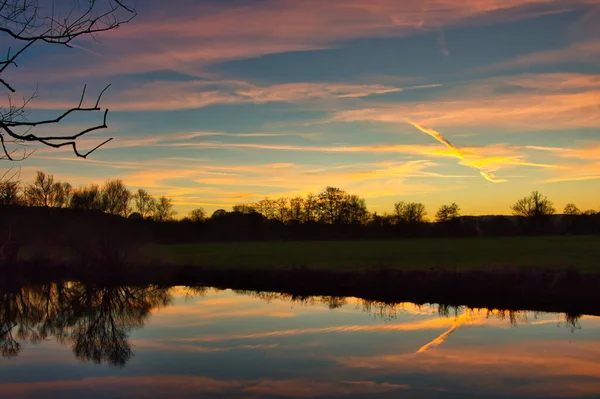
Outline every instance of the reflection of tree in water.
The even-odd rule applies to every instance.
[[[422,305],[408,304],[412,308],[416,308],[424,312],[428,311],[432,314],[436,314],[445,318],[454,317],[455,319],[464,314],[472,318],[478,317],[493,318],[501,320],[508,320],[512,326],[529,323],[528,315],[533,314],[534,320],[547,313],[541,312],[532,312],[520,310],[486,309],[471,308],[467,306],[458,306],[442,304]],[[349,303],[351,298],[332,296],[306,296],[283,293],[243,290],[235,290],[236,294],[251,296],[262,300],[268,303],[277,300],[294,303],[303,306],[310,306],[320,304],[325,304],[331,309],[337,309]],[[405,310],[406,303],[395,303],[361,299],[355,299],[356,307],[371,315],[387,320],[395,319],[398,313]],[[577,313],[564,313],[559,315],[558,324],[564,324],[572,331],[582,329],[579,321],[582,315]]]
[[[26,340],[35,343],[50,336],[55,336],[59,342],[72,346],[75,354],[78,358],[99,363],[105,362],[117,366],[124,366],[133,354],[128,338],[132,329],[142,327],[153,309],[167,305],[171,299],[167,288],[152,287],[98,287],[75,283],[61,283],[10,290],[0,288],[0,339],[3,356],[16,356],[21,349],[19,341]]]

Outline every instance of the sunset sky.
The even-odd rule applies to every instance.
[[[86,160],[78,159],[70,151],[41,148],[21,164],[23,181],[31,180],[36,170],[43,170],[76,187],[120,177],[132,190],[143,186],[152,194],[172,197],[181,216],[200,205],[208,211],[271,197],[290,197],[319,191],[329,184],[364,197],[371,211],[390,212],[397,200],[425,202],[431,216],[440,204],[457,202],[465,214],[510,213],[510,204],[534,190],[541,190],[561,210],[566,202],[574,202],[582,209],[600,207],[600,0],[173,0],[145,0],[136,2],[138,15],[131,23],[92,39],[78,40],[72,49],[39,45],[22,57],[18,67],[4,73],[22,96],[38,89],[31,116],[50,116],[77,104],[83,85],[87,83],[90,99],[109,83],[113,84],[100,104],[110,109],[108,130],[86,136],[79,145],[90,149],[108,136],[115,139]],[[100,115],[83,115],[51,130],[65,134],[98,121]]]

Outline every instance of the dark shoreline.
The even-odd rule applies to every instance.
[[[106,266],[93,268],[53,266],[46,264],[29,263],[11,267],[3,272],[2,284],[11,286],[46,283],[59,280],[79,281],[95,285],[112,285],[203,286],[225,289],[286,293],[299,298],[313,296],[355,297],[389,304],[407,302],[418,304],[434,303],[452,306],[509,310],[527,310],[573,314],[600,315],[600,274],[581,274],[575,270],[547,271],[502,269],[485,271],[460,271],[437,269],[422,271],[404,271],[380,269],[357,271],[330,271],[301,268],[283,269],[213,269],[194,266],[131,266],[122,268]]]

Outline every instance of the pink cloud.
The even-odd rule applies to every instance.
[[[598,75],[562,74],[523,75],[516,77],[490,78],[472,82],[440,95],[437,99],[427,102],[378,103],[375,107],[371,102],[368,107],[337,111],[327,122],[353,122],[366,121],[392,123],[405,123],[412,120],[424,124],[439,127],[458,127],[462,126],[479,127],[484,135],[491,125],[496,129],[525,130],[587,128],[596,128],[600,126],[600,83]],[[498,89],[508,84],[514,87],[532,89],[499,94]]]
[[[591,39],[585,41],[577,42],[566,47],[554,50],[542,51],[522,56],[514,59],[478,69],[480,71],[492,71],[547,64],[552,64],[577,61],[600,62],[600,41]]]
[[[338,102],[376,95],[403,91],[404,88],[381,84],[335,83],[330,82],[318,83],[302,82],[261,86],[239,81],[218,81],[196,81],[178,82],[156,81],[143,84],[137,87],[108,92],[103,102],[104,106],[125,111],[175,110],[201,108],[216,104],[259,103],[280,102],[303,102],[320,100],[327,101],[337,100]],[[63,109],[72,107],[79,94],[62,93],[50,98],[37,100],[34,105],[36,109]],[[411,90],[434,87],[434,85],[406,87]]]
[[[424,0],[419,2],[404,0],[306,0],[301,2],[293,0],[269,0],[258,3],[226,7],[189,2],[160,4],[154,9],[146,9],[140,4],[140,14],[134,21],[118,30],[101,35],[102,45],[85,42],[78,44],[102,57],[91,54],[85,67],[61,63],[66,66],[44,78],[50,79],[54,75],[60,79],[163,70],[172,70],[197,75],[208,65],[229,60],[252,58],[270,54],[331,48],[341,41],[369,37],[388,37],[409,35],[425,31],[436,31],[453,26],[494,23],[573,9],[598,4],[598,0],[572,0],[567,3],[560,0],[490,0],[473,2],[457,0]],[[443,54],[450,52],[443,39],[439,46]],[[176,9],[186,11],[174,13]]]

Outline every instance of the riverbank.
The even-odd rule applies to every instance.
[[[299,296],[321,295],[326,296],[354,297],[383,302],[439,303],[458,306],[596,314],[600,313],[600,236],[547,236],[542,237],[465,238],[457,239],[411,239],[388,241],[345,241],[287,242],[283,241],[191,244],[181,245],[147,245],[134,252],[128,261],[117,263],[97,260],[91,263],[64,262],[60,258],[41,260],[21,260],[2,269],[2,278],[24,284],[57,280],[84,281],[95,284],[212,286],[218,288],[278,292]]]
[[[544,270],[564,270],[570,267],[582,273],[600,273],[600,236],[536,236],[529,237],[447,238],[430,238],[391,240],[321,241],[278,241],[186,244],[176,245],[154,245],[142,250],[137,258],[146,263],[163,262],[169,265],[192,265],[218,269],[276,269],[280,270],[298,267],[329,271],[378,269],[407,270],[449,269],[466,270],[485,270],[501,268],[510,268]]]
[[[167,268],[163,265],[118,267],[111,265],[101,268],[68,267],[29,263],[20,266],[3,275],[3,281],[17,285],[46,283],[50,281],[78,281],[99,286],[129,285],[138,286],[184,286],[285,293],[295,297],[320,296],[343,297],[353,297],[385,303],[413,302],[417,304],[434,303],[452,306],[468,306],[472,308],[480,308],[514,310],[530,310],[576,314],[600,315],[600,273],[581,273],[573,269],[548,271],[503,268],[482,271],[470,270],[397,270],[383,269],[334,271],[302,268],[280,269],[214,269],[195,266],[172,266]]]

